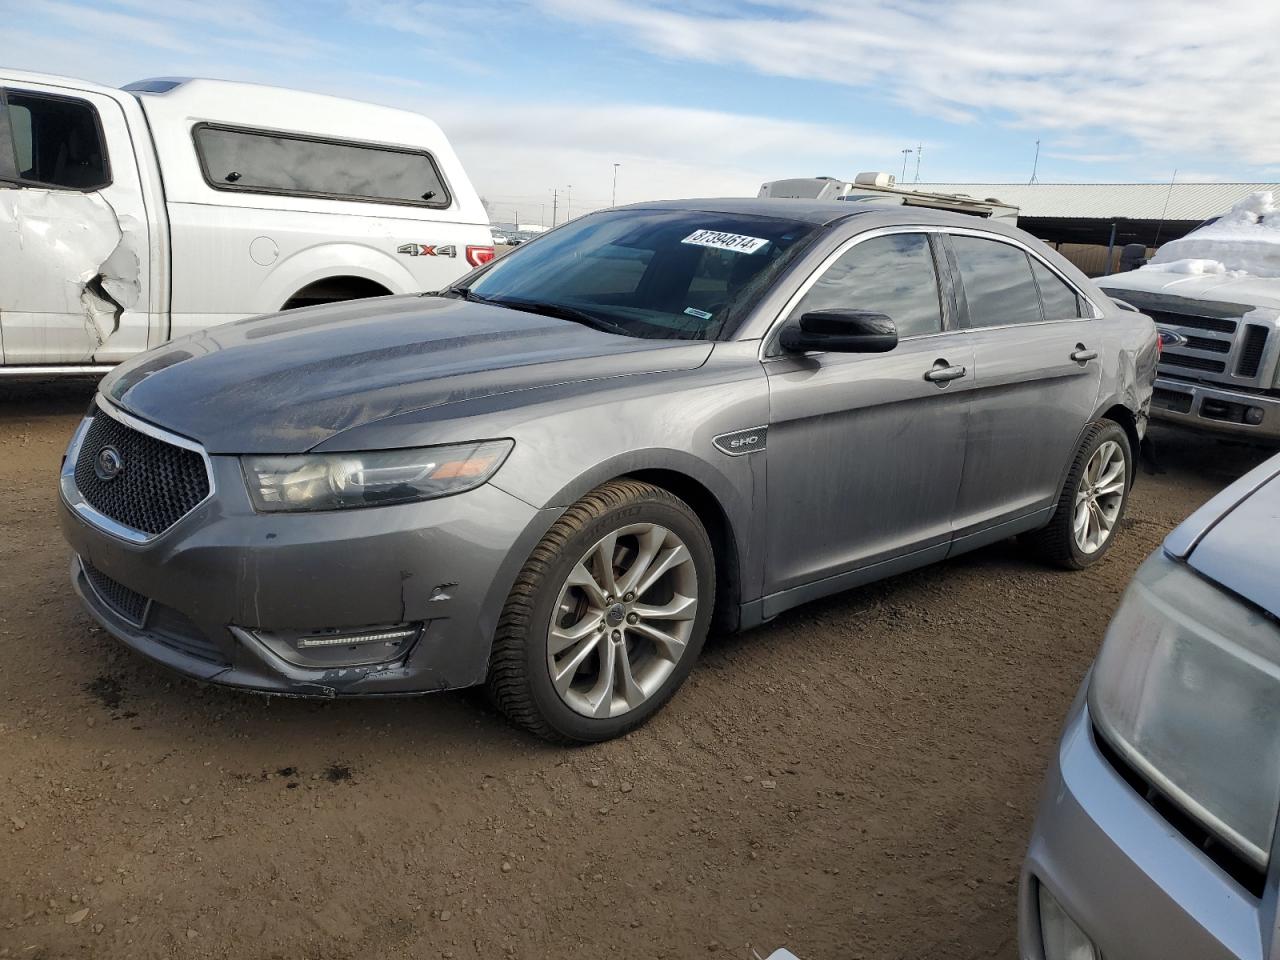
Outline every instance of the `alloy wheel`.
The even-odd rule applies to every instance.
[[[594,718],[618,717],[637,708],[655,694],[681,661],[693,630],[698,604],[698,580],[694,560],[687,546],[673,531],[655,523],[630,524],[604,536],[579,559],[560,589],[547,635],[547,662],[553,686],[566,705],[579,714]]]
[[[1096,553],[1109,539],[1118,520],[1123,503],[1126,484],[1126,465],[1124,453],[1119,444],[1112,440],[1107,440],[1098,447],[1087,463],[1076,492],[1073,520],[1073,533],[1076,545],[1083,554]]]

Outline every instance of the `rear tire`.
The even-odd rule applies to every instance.
[[[708,534],[690,507],[670,492],[643,482],[621,479],[604,484],[571,506],[540,541],[515,581],[496,630],[487,683],[492,702],[514,723],[547,740],[564,743],[598,742],[617,737],[645,722],[666,703],[687,677],[704,643],[715,600],[715,560]]]
[[[1133,459],[1128,436],[1120,425],[1111,420],[1099,420],[1089,426],[1075,454],[1052,519],[1047,526],[1022,538],[1029,549],[1042,560],[1067,569],[1080,570],[1095,563],[1109,550],[1124,514],[1132,478]]]

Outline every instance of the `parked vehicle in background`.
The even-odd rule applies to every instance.
[[[487,216],[455,153],[436,124],[419,114],[299,91],[213,80],[149,79],[118,89],[35,73],[0,73],[0,374],[94,372],[191,331],[245,317],[304,305],[441,288],[493,256]]]
[[[1110,625],[1100,653],[1072,708],[1048,775],[1022,876],[1018,931],[1024,960],[1164,960],[1176,956],[1205,960],[1262,960],[1278,955],[1276,822],[1280,807],[1280,576],[1280,461],[1279,457],[1269,460],[1216,496],[1168,536],[1163,546],[1139,568]]]
[[[650,717],[686,679],[713,620],[726,630],[753,627],[796,605],[1021,533],[1040,556],[1073,569],[1096,563],[1119,530],[1147,413],[1157,345],[1151,320],[1117,307],[1054,251],[1020,231],[951,214],[810,201],[712,200],[646,204],[588,214],[478,270],[436,296],[386,298],[255,319],[164,346],[112,371],[71,443],[61,479],[62,527],[76,554],[71,578],[92,615],[123,642],[171,667],[208,681],[295,695],[327,696],[425,692],[485,683],[509,718],[549,740],[596,741],[619,735]]]
[[[1211,220],[1183,238],[1164,244],[1145,267],[1097,280],[1104,292],[1131,304],[1151,316],[1160,328],[1164,347],[1152,407],[1153,417],[1193,428],[1272,443],[1280,441],[1280,223],[1271,194],[1263,192],[1244,199],[1228,214]]]
[[[758,194],[758,198],[832,200],[879,206],[905,206],[948,211],[1001,221],[1010,226],[1016,226],[1019,211],[1017,207],[1003,203],[993,198],[981,200],[965,195],[940,194],[898,188],[894,175],[881,172],[858,173],[853,182],[842,181],[829,177],[793,178],[763,183]]]

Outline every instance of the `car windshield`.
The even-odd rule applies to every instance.
[[[815,232],[815,225],[784,218],[683,210],[638,209],[603,212],[586,216],[506,255],[467,287],[449,293],[560,317],[620,334],[644,338],[707,340],[724,338]]]

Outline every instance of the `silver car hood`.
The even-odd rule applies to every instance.
[[[1170,534],[1165,545],[1166,552],[1185,561],[1202,575],[1280,618],[1280,459],[1279,455],[1267,461],[1213,498]]]

